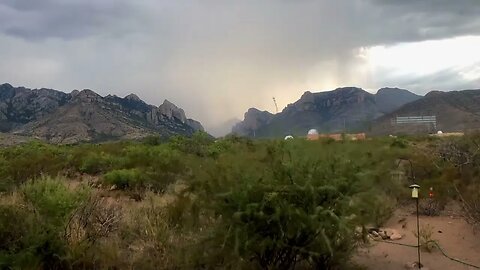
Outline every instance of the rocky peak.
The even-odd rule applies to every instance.
[[[421,98],[421,97],[407,90],[398,88],[391,88],[387,87],[379,89],[375,95],[375,101],[379,109],[383,113],[388,113],[398,108],[403,105]]]
[[[267,111],[261,111],[255,108],[250,108],[244,115],[244,120],[236,125],[232,128],[232,132],[241,135],[245,135],[249,136],[255,131],[267,124],[273,119],[274,115]]]
[[[436,90],[432,91],[431,91],[426,94],[425,97],[430,97],[439,96],[445,93],[445,92],[440,91]]]
[[[251,108],[245,113],[244,117],[246,122],[262,121],[260,122],[268,121],[274,116],[273,114],[267,111],[261,111],[255,108]]]
[[[143,102],[138,96],[132,93],[124,97],[124,99],[133,101],[142,102]]]
[[[12,85],[8,83],[3,83],[5,84],[0,84],[0,90],[8,89],[12,89],[13,87]]]
[[[285,112],[289,114],[304,111],[318,111],[322,110],[326,108],[342,106],[350,104],[354,104],[363,103],[365,99],[373,95],[360,88],[354,87],[342,87],[331,91],[327,91],[323,92],[313,93],[309,91],[305,92],[299,100],[293,104],[291,104],[287,107]]]
[[[313,92],[307,91],[301,96],[301,97],[299,101],[304,102],[314,102],[315,98],[315,94],[311,93]]]
[[[7,83],[0,85],[0,99],[7,99],[12,98],[15,94],[15,90],[12,85],[11,85]]]
[[[376,94],[386,94],[390,93],[401,92],[407,91],[409,90],[402,89],[395,87],[385,87],[378,89],[378,90]]]
[[[89,89],[84,89],[74,96],[75,100],[85,102],[94,102],[99,101],[103,98],[95,92]]]
[[[163,104],[158,107],[160,113],[170,119],[175,118],[179,120],[183,123],[185,123],[187,119],[185,113],[183,109],[179,108],[174,104],[168,100],[164,100]]]
[[[70,96],[73,97],[77,96],[80,92],[79,90],[73,90],[72,92],[71,90]]]

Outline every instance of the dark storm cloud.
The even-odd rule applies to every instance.
[[[151,103],[158,104],[167,98],[184,107],[189,114],[210,126],[234,117],[241,117],[247,108],[253,106],[272,110],[271,96],[276,96],[281,107],[295,100],[307,88],[327,89],[334,86],[354,85],[373,89],[392,84],[420,91],[436,87],[454,89],[456,85],[470,85],[473,81],[465,81],[456,70],[448,69],[442,74],[395,76],[384,70],[368,75],[362,69],[364,62],[358,56],[359,50],[378,45],[391,46],[399,43],[448,38],[466,35],[480,35],[480,2],[476,0],[315,0],[244,0],[240,1],[204,0],[0,0],[0,83],[4,81],[32,87],[53,87],[66,90],[78,88],[92,88],[104,94],[111,93],[121,95],[134,91]]]
[[[16,36],[28,39],[40,39],[54,37],[70,39],[83,37],[100,33],[115,34],[127,31],[133,31],[140,26],[144,19],[142,12],[133,1],[127,1],[101,0],[99,1],[87,0],[4,0],[0,4],[0,30],[10,35]]]
[[[480,33],[480,22],[478,15],[480,12],[480,2],[476,0],[462,0],[458,1],[444,0],[372,0],[371,3],[378,7],[384,17],[384,25],[385,33],[390,32],[390,37],[396,36],[398,38],[393,38],[394,41],[413,41],[429,39],[444,38],[467,34],[476,34]]]

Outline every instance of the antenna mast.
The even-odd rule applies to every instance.
[[[275,105],[276,111],[277,115],[278,113],[278,105],[276,101],[276,98],[274,97],[272,98]]]

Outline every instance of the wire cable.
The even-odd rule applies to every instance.
[[[439,249],[441,251],[442,255],[451,260],[477,269],[480,269],[480,266],[477,266],[472,264],[468,262],[463,261],[459,259],[449,256],[439,244],[437,241],[431,240],[429,241],[427,241],[426,244],[430,243],[434,243]],[[418,245],[412,245],[400,243],[393,242],[389,241],[373,239],[374,241],[379,242],[390,244],[398,245],[403,246],[415,248],[418,248]]]

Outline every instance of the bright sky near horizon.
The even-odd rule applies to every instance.
[[[423,94],[431,90],[454,90],[480,88],[480,2],[476,0],[336,0],[264,0],[225,1],[217,0],[137,0],[1,0],[0,5],[0,83],[8,82],[14,85],[35,88],[45,87],[68,91],[89,88],[103,95],[112,94],[123,96],[133,92],[149,103],[157,105],[168,99],[184,109],[190,117],[200,120],[208,130],[218,134],[223,122],[233,118],[241,118],[249,106],[274,112],[273,95],[281,108],[297,100],[305,90],[316,91],[329,90],[343,86],[358,86],[373,92],[384,86],[399,87]]]

